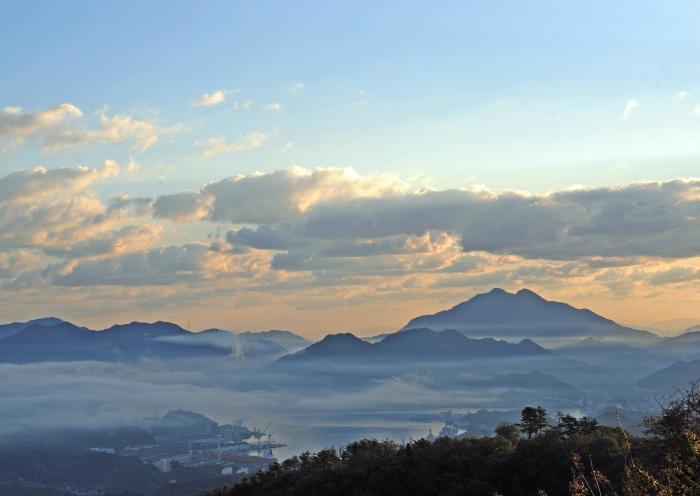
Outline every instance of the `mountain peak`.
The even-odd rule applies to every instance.
[[[501,288],[497,287],[491,289],[487,294],[495,295],[510,294],[505,290]]]
[[[535,298],[535,299],[545,301],[540,295],[533,291],[529,289],[525,288],[519,290],[516,294],[516,296],[520,297]]]
[[[295,359],[302,356],[323,358],[350,355],[369,349],[372,345],[350,333],[339,333],[337,334],[330,334],[326,336],[320,341],[311,345],[297,353],[285,356],[283,359]]]
[[[339,344],[350,345],[361,343],[365,342],[351,333],[338,333],[336,334],[330,334],[326,336],[320,341],[315,344],[327,346]]]
[[[579,309],[565,303],[547,300],[530,289],[523,288],[513,294],[500,288],[495,288],[486,293],[479,294],[449,309],[430,315],[425,315],[412,319],[402,330],[424,327],[439,331],[449,329],[454,329],[469,337],[521,338],[565,338],[590,336],[651,341],[657,339],[653,334],[624,327],[587,309]]]
[[[60,324],[68,322],[59,318],[51,316],[47,316],[49,317],[44,317],[30,320],[26,322],[27,325],[36,324],[47,326],[57,325]]]
[[[191,333],[175,323],[164,321],[157,321],[152,323],[144,322],[134,321],[127,324],[116,324],[100,332],[115,334],[141,334],[156,337],[171,335],[183,335]]]
[[[93,332],[85,328],[80,327],[68,322],[61,321],[61,323],[53,325],[44,325],[37,323],[29,325],[14,335],[7,338],[7,342],[14,343],[28,343],[35,342],[43,344],[60,341],[71,340],[77,340],[91,337]]]
[[[282,357],[278,362],[300,364],[306,361],[312,363],[324,360],[347,360],[365,363],[388,364],[406,364],[418,361],[439,363],[491,358],[547,356],[551,353],[530,340],[523,340],[517,344],[490,338],[475,339],[467,337],[455,330],[435,331],[428,328],[417,328],[387,335],[381,342],[368,343],[351,334],[341,334],[329,335],[319,342],[298,353]]]

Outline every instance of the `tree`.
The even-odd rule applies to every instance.
[[[558,422],[557,427],[565,437],[570,438],[580,434],[591,434],[597,430],[600,426],[598,422],[595,418],[588,416],[577,418],[571,415],[558,412],[557,414]]]
[[[661,414],[645,419],[647,434],[651,436],[647,466],[636,464],[633,459],[626,470],[625,493],[631,496],[684,496],[690,494],[700,494],[700,387],[698,382],[693,382],[688,390],[681,391],[672,399],[662,406]]]
[[[499,436],[509,440],[512,444],[516,444],[520,437],[520,432],[517,425],[509,422],[502,422],[498,424],[495,430],[495,434]]]
[[[586,434],[590,434],[596,431],[601,426],[595,418],[589,416],[585,416],[578,419],[578,429],[580,433]]]
[[[525,407],[521,413],[521,423],[518,425],[523,433],[527,434],[529,440],[531,439],[533,434],[540,434],[542,430],[548,426],[547,413],[543,407],[538,406],[536,407]]]
[[[575,417],[571,415],[559,412],[557,415],[558,419],[558,423],[557,427],[561,430],[565,437],[570,438],[574,437],[578,433],[580,426],[579,420]]]

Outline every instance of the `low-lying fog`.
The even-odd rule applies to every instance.
[[[344,384],[337,380],[339,370],[333,371],[335,387],[309,386],[314,382],[304,375],[253,367],[231,359],[167,362],[147,360],[136,363],[80,362],[23,364],[0,364],[0,419],[0,435],[20,435],[55,429],[94,429],[143,424],[142,419],[163,414],[170,410],[185,409],[202,413],[220,423],[228,423],[237,418],[249,418],[248,423],[262,426],[271,423],[275,438],[289,446],[277,456],[344,443],[366,436],[400,440],[427,435],[429,429],[438,430],[441,424],[429,416],[416,421],[417,415],[446,410],[475,410],[479,408],[522,408],[532,396],[532,390],[485,381],[468,383],[474,374],[466,372],[455,374],[455,381],[451,384],[437,378],[427,369],[407,371],[360,383]],[[563,408],[573,409],[580,400],[580,391],[563,388],[553,393],[541,392],[539,400],[548,395]],[[344,370],[351,377],[353,371]]]

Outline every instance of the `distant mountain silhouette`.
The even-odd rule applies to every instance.
[[[329,335],[322,340],[297,353],[283,357],[279,361],[285,363],[300,363],[324,360],[338,361],[339,359],[363,362],[373,362],[384,364],[390,361],[421,361],[460,360],[477,358],[516,357],[550,355],[550,352],[528,339],[524,339],[518,343],[510,343],[489,338],[479,339],[471,339],[456,331],[450,330],[439,332],[423,328],[388,335],[379,342],[369,343],[349,333]]]
[[[654,342],[653,349],[658,352],[672,355],[678,358],[686,359],[695,358],[700,358],[700,327],[695,326],[690,328],[683,333],[677,336],[665,338],[657,343]]]
[[[85,360],[132,361],[147,357],[156,358],[182,358],[198,356],[225,355],[231,352],[207,343],[180,343],[161,340],[166,337],[195,335],[174,324],[165,322],[148,323],[134,322],[123,325],[117,325],[102,331],[95,331],[64,322],[54,325],[46,325],[32,324],[13,335],[0,341],[0,361],[11,362],[66,361]]]
[[[536,391],[541,398],[543,394],[555,395],[560,398],[567,397],[583,397],[584,393],[579,389],[549,374],[538,371],[534,371],[529,373],[512,373],[499,375],[486,382],[487,386],[495,388],[502,388]]]
[[[640,348],[617,341],[608,341],[604,339],[592,337],[588,337],[563,346],[557,349],[557,351],[588,352],[594,352],[609,351],[613,350],[617,352],[630,352],[639,351]]]
[[[623,380],[630,385],[651,371],[670,365],[674,361],[674,357],[647,346],[633,346],[622,342],[599,338],[588,337],[572,343],[552,349],[557,355],[594,366],[600,372],[606,374],[610,377],[609,382]]]
[[[20,331],[7,338],[0,340],[0,361],[16,363],[47,361],[102,360],[113,359],[114,354],[106,342],[100,339],[98,334],[88,329],[76,326],[70,323],[61,321],[59,324],[50,325],[31,324]]]
[[[273,330],[269,331],[236,333],[219,329],[208,329],[197,334],[197,339],[202,341],[206,336],[206,340],[217,346],[232,349],[234,355],[239,358],[248,358],[277,357],[300,350],[312,343],[301,337],[288,331]]]
[[[47,326],[56,325],[65,321],[55,317],[44,317],[46,318],[41,318],[30,320],[26,322],[16,322],[5,324],[0,324],[0,339],[2,339],[13,335],[33,324],[37,324]]]
[[[633,413],[624,413],[619,410],[605,410],[594,415],[594,418],[602,425],[610,427],[617,428],[622,425],[627,432],[633,435],[640,436],[644,435],[645,429],[643,423],[643,416]]]
[[[0,362],[22,363],[48,361],[98,360],[103,361],[132,361],[144,358],[177,359],[234,355],[238,358],[268,356],[272,359],[296,350],[309,343],[305,339],[285,331],[272,331],[264,333],[244,333],[237,335],[227,331],[213,329],[199,333],[190,332],[173,323],[160,321],[152,323],[136,322],[118,325],[99,331],[94,331],[54,318],[45,318],[23,323],[7,324],[1,327],[8,335],[0,340]]]
[[[500,375],[493,378],[491,382],[495,385],[499,386],[514,387],[528,387],[526,388],[537,387],[543,389],[573,389],[579,392],[576,388],[566,382],[562,381],[551,375],[537,371],[524,374],[513,373]]]
[[[691,382],[700,379],[700,360],[695,360],[691,361],[680,361],[651,374],[638,381],[638,385],[642,388],[647,389],[651,389],[666,393],[679,389],[687,388]]]
[[[309,346],[312,342],[290,331],[282,330],[267,330],[269,331],[250,332],[252,331],[238,333],[237,336],[247,342],[258,342],[262,340],[274,343],[283,348],[288,352],[293,352]]]
[[[219,424],[205,416],[199,413],[181,409],[168,412],[161,417],[145,419],[146,424],[154,436],[176,436],[180,437],[195,436],[204,437],[218,435],[219,428]]]
[[[487,293],[480,294],[450,309],[431,315],[425,315],[412,319],[402,330],[425,327],[435,330],[454,329],[469,337],[478,337],[521,338],[525,337],[554,339],[584,337],[604,337],[608,339],[638,342],[652,342],[659,338],[652,333],[622,326],[587,309],[577,309],[565,303],[549,301],[529,290],[523,289],[515,293],[509,293],[498,287]]]

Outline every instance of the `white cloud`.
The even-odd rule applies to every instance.
[[[225,137],[212,137],[205,141],[202,145],[204,149],[203,156],[208,157],[225,153],[234,153],[258,148],[264,145],[268,138],[266,134],[258,132],[251,132],[241,137],[237,143],[228,143]]]
[[[106,160],[100,168],[92,168],[80,166],[51,169],[50,170],[40,167],[30,170],[24,170],[13,172],[5,176],[0,177],[0,203],[14,202],[25,203],[33,201],[36,197],[44,197],[59,193],[65,194],[82,190],[97,179],[110,177],[118,175],[120,171],[119,165],[111,160]]]
[[[59,264],[48,267],[43,277],[49,277],[54,284],[65,286],[84,286],[129,285],[137,286],[170,285],[187,281],[213,280],[223,275],[235,277],[251,277],[257,271],[256,267],[263,258],[268,265],[270,258],[261,253],[242,254],[237,256],[216,251],[210,245],[199,243],[191,243],[181,246],[171,246],[131,251],[122,253],[115,251],[109,256]]]
[[[675,92],[674,97],[674,101],[680,101],[684,100],[689,96],[689,92],[684,90],[679,90]]]
[[[249,99],[242,101],[237,101],[233,103],[233,109],[237,111],[242,110],[246,111],[252,109],[254,105],[253,101]]]
[[[44,145],[44,151],[51,152],[63,148],[100,143],[101,144],[119,144],[131,140],[135,142],[135,148],[144,151],[156,143],[162,135],[179,131],[182,126],[176,125],[165,128],[160,128],[150,122],[143,120],[138,120],[126,115],[115,115],[111,117],[107,115],[107,108],[102,108],[99,113],[99,122],[97,128],[85,130],[78,128],[61,128],[49,135]]]
[[[297,83],[293,83],[290,88],[291,92],[295,93],[300,91],[304,89],[305,85],[304,84],[300,82],[295,82]]]
[[[319,255],[342,252],[377,253],[382,241],[398,236],[418,236],[428,232],[456,235],[464,252],[486,252],[534,259],[571,260],[594,257],[656,257],[681,258],[700,255],[696,241],[700,236],[700,180],[682,180],[631,184],[613,188],[571,189],[546,194],[476,189],[411,192],[405,183],[389,176],[360,176],[350,169],[318,169],[313,171],[293,168],[269,173],[235,177],[205,185],[199,192],[169,199],[175,203],[160,213],[163,218],[200,218],[218,222],[258,225],[257,229],[239,233],[232,241],[259,247],[293,248]]]
[[[624,110],[622,119],[627,120],[635,110],[639,107],[639,103],[637,99],[635,98],[631,98],[626,104]]]
[[[693,112],[696,115],[700,115],[700,104],[694,107]]]
[[[202,94],[199,98],[194,101],[194,106],[202,106],[206,107],[220,105],[218,104],[224,103],[227,97],[232,91],[224,89],[219,89],[210,93],[206,93]]]
[[[82,166],[47,169],[40,167],[34,169],[14,172],[0,178],[0,253],[18,249],[34,250],[50,256],[71,257],[90,256],[108,253],[122,253],[149,248],[160,238],[162,227],[145,224],[135,225],[129,224],[139,216],[150,215],[150,200],[138,199],[131,200],[125,197],[114,198],[109,208],[88,188],[93,182],[110,178],[120,174],[121,167],[115,162],[107,159],[99,168],[91,168]]]
[[[697,284],[700,267],[700,179],[626,184],[618,187],[569,189],[545,194],[476,188],[444,190],[417,189],[395,177],[384,175],[361,175],[350,169],[290,169],[232,177],[203,185],[199,190],[160,196],[154,200],[121,195],[104,202],[90,189],[94,182],[107,179],[123,168],[110,161],[97,168],[34,169],[0,176],[0,307],[5,288],[48,288],[52,285],[113,288],[133,303],[136,286],[163,285],[164,296],[151,297],[154,306],[181,298],[188,306],[204,300],[203,291],[236,293],[258,302],[253,293],[296,295],[304,305],[336,305],[339,297],[360,299],[435,288],[447,292],[456,287],[539,284],[549,287],[576,282],[578,288],[617,288],[637,284]],[[208,239],[211,225],[173,225],[172,222],[216,222],[221,230]],[[632,275],[645,263],[650,269]]]
[[[283,108],[282,104],[278,102],[273,102],[275,103],[269,103],[264,106],[265,110],[278,112],[282,110]]]
[[[210,220],[247,223],[268,223],[296,217],[322,202],[374,197],[401,191],[405,188],[404,183],[392,177],[379,175],[363,177],[359,175],[352,169],[330,168],[311,170],[296,167],[269,173],[256,173],[246,176],[237,176],[208,184],[196,195],[211,198],[207,203]],[[202,217],[194,214],[204,202],[198,202],[189,195],[183,197],[167,196],[168,202],[177,201],[181,206],[170,205],[170,207],[161,211],[161,216],[168,217],[166,211],[178,212],[174,217]],[[160,201],[162,197],[156,200],[156,206]]]
[[[77,107],[68,103],[59,105],[35,112],[24,112],[20,107],[6,107],[0,112],[0,146],[3,140],[8,140],[9,144],[4,147],[0,147],[0,152],[6,151],[22,144],[29,137],[46,133],[71,119],[83,117],[82,111]]]

